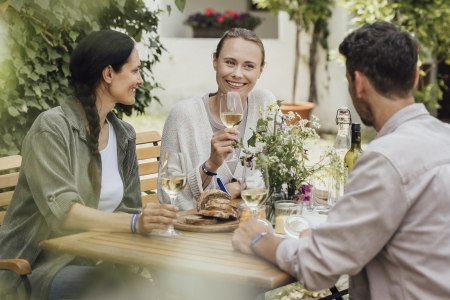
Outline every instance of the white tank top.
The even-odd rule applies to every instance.
[[[108,120],[109,134],[107,146],[102,150],[100,152],[102,164],[102,170],[101,187],[99,204],[98,209],[103,211],[112,212],[118,207],[123,197],[124,189],[122,180],[119,171],[117,153],[117,142],[115,132],[113,127]]]

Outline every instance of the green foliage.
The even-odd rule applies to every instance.
[[[286,12],[289,16],[290,20],[294,21],[297,26],[306,30],[308,30],[311,25],[320,20],[327,20],[331,15],[331,9],[334,4],[334,0],[252,0],[259,8],[267,8],[272,12],[277,14],[281,11]]]
[[[369,23],[379,20],[383,20],[392,22],[407,31],[413,33],[419,42],[420,46],[420,54],[422,62],[428,62],[430,56],[438,62],[445,61],[450,61],[450,36],[448,31],[450,27],[450,0],[436,0],[432,1],[428,0],[346,0],[342,3],[354,14],[353,22],[358,25]],[[444,86],[442,79],[436,82],[424,83],[416,93],[416,99],[426,104],[427,108],[439,108],[438,102],[442,97],[442,92],[441,90]],[[425,68],[420,75],[428,77],[433,68]]]
[[[153,78],[151,70],[153,65],[158,62],[164,48],[156,32],[160,15],[163,11],[159,9],[153,10],[147,9],[143,0],[115,0],[95,1],[87,0],[71,1],[49,0],[8,0],[0,4],[0,29],[5,28],[5,36],[1,46],[8,50],[4,57],[0,57],[0,127],[0,155],[18,153],[24,136],[39,113],[56,106],[65,101],[72,94],[68,83],[70,54],[78,41],[91,31],[109,28],[124,31],[149,49],[147,57],[141,57],[145,85],[140,88],[136,96],[136,105],[132,107],[117,107],[119,115],[130,114],[133,110],[142,113],[152,100],[159,101],[151,92],[161,86]],[[177,5],[183,5],[185,0],[178,0]]]
[[[289,16],[289,19],[296,24],[295,61],[293,78],[292,97],[292,102],[295,102],[296,98],[296,88],[300,62],[300,34],[301,30],[308,31],[312,26],[315,35],[318,37],[318,42],[326,49],[328,49],[327,43],[328,31],[327,21],[331,16],[334,5],[334,0],[251,0],[260,8],[269,9],[272,13],[277,14],[282,11],[286,12]],[[315,53],[310,53],[310,58],[311,60],[316,58],[311,56],[316,54]],[[310,78],[315,81],[315,77]],[[312,67],[316,67],[315,63]]]

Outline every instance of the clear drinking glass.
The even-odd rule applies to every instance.
[[[225,94],[219,94],[220,108],[220,118],[223,124],[228,128],[232,128],[237,125],[242,121],[243,115],[243,109],[240,94],[236,92],[228,92]],[[238,158],[234,150],[232,156],[226,160],[229,161],[233,161],[238,159]]]
[[[185,155],[180,152],[170,152],[165,154],[160,165],[159,176],[159,180],[163,191],[167,193],[170,199],[171,204],[175,205],[175,201],[179,193],[184,190],[187,182],[187,175],[186,162]],[[180,234],[174,230],[173,225],[170,225],[166,232],[164,232],[160,235],[169,236],[173,236]]]
[[[330,182],[329,178],[326,174],[320,173],[320,176],[312,180],[312,196],[311,200],[314,206],[314,209],[318,211],[329,211],[331,207],[329,204]]]
[[[243,176],[241,184],[241,196],[244,201],[249,208],[252,216],[256,218],[263,223],[272,230],[272,226],[270,222],[264,219],[258,218],[257,212],[267,199],[269,191],[269,182],[267,164],[263,163],[262,161],[258,161],[254,156],[251,160],[246,160],[244,164],[243,172]]]

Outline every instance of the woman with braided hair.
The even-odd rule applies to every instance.
[[[112,111],[116,104],[134,105],[136,88],[143,82],[140,72],[140,60],[133,40],[125,34],[111,30],[101,30],[90,34],[80,41],[72,54],[70,63],[71,83],[75,94],[60,106],[42,113],[36,120],[24,140],[22,151],[23,160],[17,186],[0,231],[0,257],[7,258],[20,257],[28,260],[33,268],[30,278],[33,288],[32,299],[79,299],[88,297],[98,299],[100,289],[102,297],[113,298],[102,293],[112,289],[110,283],[115,287],[120,286],[124,277],[116,272],[105,272],[105,267],[97,267],[93,262],[65,254],[58,254],[42,250],[38,246],[40,241],[80,231],[101,231],[147,233],[155,229],[164,229],[175,221],[177,208],[172,205],[148,204],[142,211],[138,167],[135,149],[135,132],[132,126],[117,118]],[[17,286],[17,278],[6,271],[0,271],[0,298],[11,287]],[[115,298],[121,295],[115,291]]]

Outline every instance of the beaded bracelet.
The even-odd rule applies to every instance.
[[[132,233],[136,233],[137,232],[137,228],[136,226],[139,214],[135,213],[132,217],[130,226],[131,230]]]
[[[251,241],[250,246],[253,251],[254,251],[253,249],[255,245],[257,242],[268,234],[268,232],[262,232],[260,233]]]

